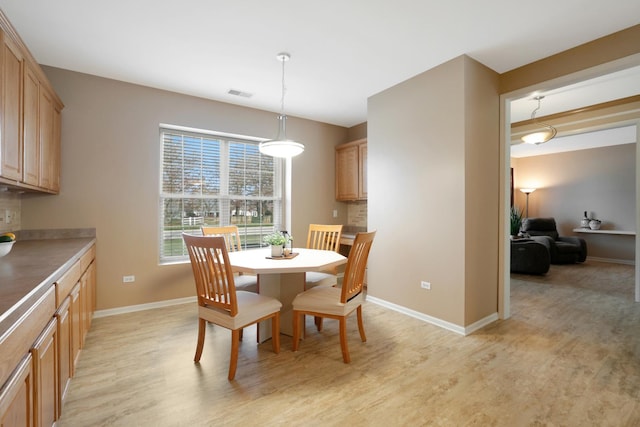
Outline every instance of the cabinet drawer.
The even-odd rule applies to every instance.
[[[81,266],[81,272],[85,272],[95,257],[95,245],[94,245],[84,254],[83,254],[80,260]]]
[[[43,296],[15,323],[14,327],[8,330],[4,335],[0,337],[0,384],[3,384],[9,377],[11,373],[29,350],[37,338],[51,319],[52,319],[56,309],[54,288],[52,285]]]
[[[66,297],[68,296],[75,285],[79,281],[83,271],[81,264],[81,260],[79,260],[57,281],[55,285],[56,291],[56,306],[59,306]]]

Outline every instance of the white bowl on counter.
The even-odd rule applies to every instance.
[[[0,257],[2,257],[6,255],[10,252],[15,241],[11,241],[13,242],[1,242],[0,245]]]

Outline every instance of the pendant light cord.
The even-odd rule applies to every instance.
[[[284,104],[286,88],[285,85],[285,63],[290,57],[291,56],[287,53],[279,53],[278,56],[282,63],[282,70],[281,89],[282,87],[281,96],[281,115],[284,116]]]
[[[284,109],[285,89],[285,60],[283,57],[282,62],[282,79],[281,84],[282,88],[281,101],[281,114],[284,115]]]
[[[534,98],[538,101],[538,105],[537,108],[532,111],[531,116],[531,120],[533,120],[535,118],[536,112],[540,109],[541,105],[541,101],[542,97],[538,97]]]

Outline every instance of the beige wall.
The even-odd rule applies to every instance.
[[[65,105],[62,116],[62,158],[61,191],[58,196],[24,196],[22,203],[22,229],[95,227],[97,232],[98,281],[97,306],[99,310],[190,296],[195,294],[189,264],[158,266],[159,178],[159,123],[165,123],[261,137],[273,137],[277,130],[277,114],[220,103],[58,69],[45,67],[45,71]],[[304,242],[309,222],[335,222],[331,212],[338,206],[334,194],[334,146],[347,140],[347,129],[292,117],[288,123],[288,135],[305,143],[306,149],[303,154],[293,159],[293,235]],[[136,275],[134,284],[122,284],[122,275]]]
[[[461,56],[369,98],[368,106],[369,212],[369,228],[379,231],[370,256],[368,279],[368,291],[370,295],[457,325],[465,326],[497,311],[498,146],[498,102],[497,75],[466,56]],[[420,289],[421,280],[431,281],[431,291]]]
[[[516,205],[525,210],[526,196],[516,189],[530,186],[538,189],[529,196],[529,217],[555,217],[560,235],[578,235],[588,241],[588,256],[632,262],[635,258],[635,240],[633,236],[613,236],[576,234],[572,230],[579,226],[584,211],[588,211],[588,216],[594,216],[603,221],[602,228],[631,231],[636,230],[636,187],[635,183],[636,169],[636,143],[598,148],[523,158],[513,159]]]

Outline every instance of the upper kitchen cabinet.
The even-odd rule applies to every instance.
[[[22,133],[21,129],[22,117],[22,94],[23,56],[17,46],[4,32],[0,32],[0,36],[2,40],[0,56],[1,101],[0,110],[0,176],[12,180],[18,181],[22,179]]]
[[[2,49],[0,53],[0,132],[0,184],[21,190],[37,191],[57,194],[59,190],[61,113],[63,105],[43,72],[5,16],[0,11],[0,37]]]
[[[367,199],[367,139],[363,139],[336,146],[336,163],[335,167],[336,175],[336,199],[339,201],[354,201]]]

